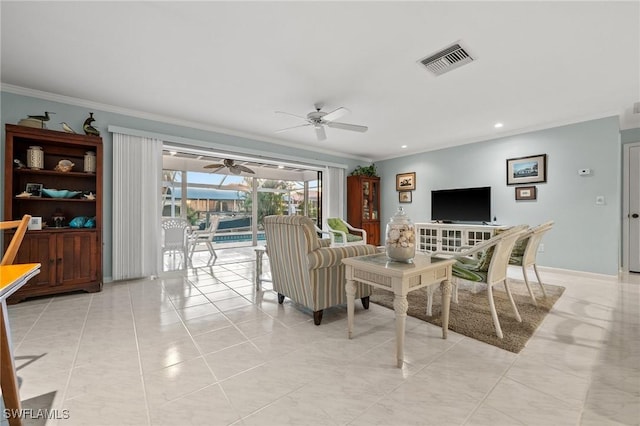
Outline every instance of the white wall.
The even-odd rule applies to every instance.
[[[492,186],[492,213],[500,224],[513,225],[522,223],[537,224],[551,219],[556,222],[554,229],[544,238],[545,251],[538,256],[539,265],[606,274],[617,274],[619,263],[621,194],[620,183],[621,170],[620,165],[621,152],[620,133],[617,116],[472,144],[383,161],[376,163],[382,181],[382,234],[386,223],[399,205],[394,179],[397,173],[416,172],[416,189],[413,193],[413,203],[402,205],[414,222],[430,221],[430,190],[466,187]],[[506,159],[547,153],[547,183],[537,184],[537,201],[515,201],[515,188],[506,184]],[[593,171],[591,176],[578,176],[577,169],[588,168]],[[606,205],[595,205],[596,195],[604,195]]]

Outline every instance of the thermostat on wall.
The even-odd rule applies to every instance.
[[[578,174],[582,176],[589,175],[591,175],[591,169],[586,168],[584,169],[580,169],[578,170]]]

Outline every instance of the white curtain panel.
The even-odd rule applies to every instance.
[[[324,220],[330,217],[338,217],[343,218],[344,214],[345,175],[345,168],[327,167],[323,184],[324,188],[323,204]]]
[[[114,280],[120,280],[158,276],[161,265],[161,241],[160,237],[161,209],[162,149],[164,143],[160,140],[117,133],[113,133],[113,227],[112,275]]]

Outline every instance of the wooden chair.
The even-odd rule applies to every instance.
[[[13,264],[20,246],[22,242],[28,226],[31,219],[31,215],[24,215],[21,220],[7,221],[0,222],[0,230],[7,230],[17,228],[0,262],[0,265],[8,265]]]
[[[532,228],[521,237],[517,242],[511,254],[509,262],[512,265],[521,266],[526,286],[535,306],[537,306],[536,300],[528,280],[527,268],[532,265],[544,298],[547,297],[544,287],[542,283],[536,266],[538,249],[544,234],[554,226],[554,221],[549,221]]]
[[[519,225],[497,234],[489,240],[457,253],[445,252],[436,252],[432,255],[449,257],[453,256],[457,261],[453,267],[454,288],[453,298],[457,303],[457,280],[460,279],[487,284],[487,295],[496,334],[499,338],[503,338],[503,334],[496,311],[493,295],[493,286],[499,283],[503,283],[508,297],[511,303],[517,322],[522,321],[508,284],[507,270],[511,253],[516,242],[528,229],[528,225]],[[428,310],[431,303],[432,291],[428,291]],[[481,257],[475,256],[481,252]]]
[[[367,245],[367,234],[365,230],[356,228],[339,218],[327,218],[327,224],[331,241],[331,247],[358,245]]]

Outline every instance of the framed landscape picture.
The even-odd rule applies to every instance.
[[[507,179],[507,185],[514,185],[528,183],[537,183],[546,182],[547,156],[546,154],[524,157],[509,159],[506,160]]]
[[[416,175],[415,171],[410,173],[404,173],[396,175],[396,191],[410,191],[415,190],[416,186]]]

